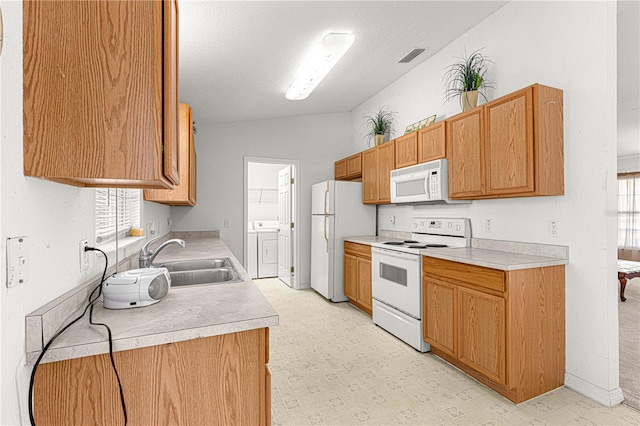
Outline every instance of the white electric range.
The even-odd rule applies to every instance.
[[[373,322],[421,352],[429,351],[430,347],[422,338],[421,278],[422,274],[421,250],[456,248],[470,246],[471,236],[470,220],[465,218],[413,218],[411,239],[403,242],[393,241],[372,244],[372,276]]]

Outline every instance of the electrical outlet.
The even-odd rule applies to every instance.
[[[227,228],[231,227],[230,223],[230,219],[229,218],[225,218],[224,221],[224,227]]]
[[[492,232],[493,228],[493,220],[491,219],[486,219],[485,222],[485,232],[490,233]]]
[[[89,252],[84,250],[87,246],[88,248],[88,241],[89,240],[85,239],[80,241],[79,245],[80,273],[89,269]]]
[[[551,237],[559,237],[559,222],[557,221],[549,221],[548,224],[548,235]]]
[[[390,222],[392,225],[396,223],[396,217],[395,215],[391,215],[390,218]]]

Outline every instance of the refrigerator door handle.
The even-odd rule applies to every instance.
[[[324,228],[323,234],[325,241],[326,253],[328,253],[329,239],[328,241],[327,232],[327,219],[328,217],[325,213],[324,218],[324,222],[323,220]]]
[[[324,197],[324,214],[326,215],[328,214],[327,207],[327,202],[329,190],[329,181],[326,182],[326,187]]]

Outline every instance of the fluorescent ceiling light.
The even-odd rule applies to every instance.
[[[315,48],[304,64],[298,75],[287,91],[285,97],[290,100],[303,100],[311,93],[328,73],[343,56],[353,43],[355,38],[353,34],[347,33],[329,33],[323,37],[321,41]]]

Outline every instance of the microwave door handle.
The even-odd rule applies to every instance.
[[[424,185],[425,193],[427,200],[430,200],[431,198],[430,187],[429,182],[430,184],[430,175],[428,172],[424,179]]]

